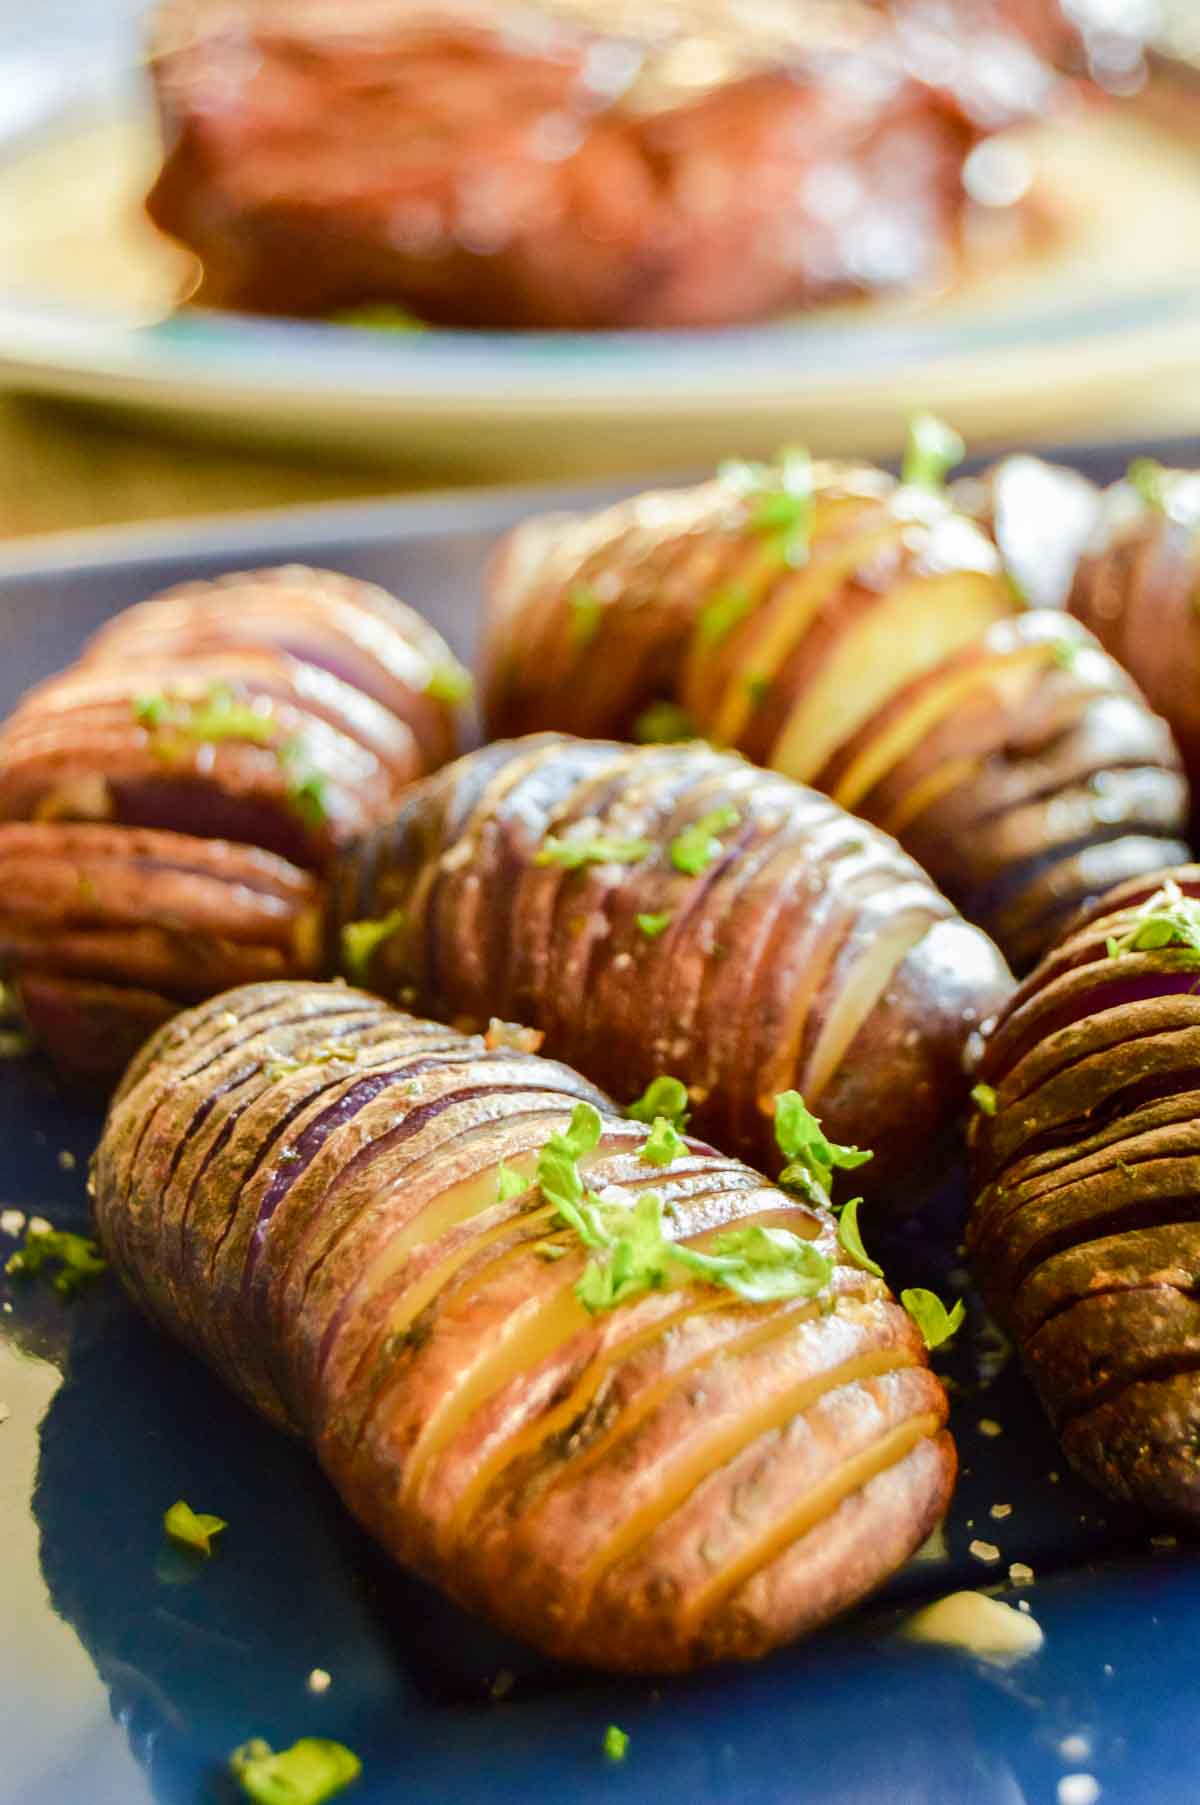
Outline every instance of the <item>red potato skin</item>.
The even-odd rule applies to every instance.
[[[0,823],[0,975],[12,983],[28,1027],[60,1068],[96,1083],[116,1080],[140,1041],[181,1005],[237,984],[277,977],[316,976],[322,956],[323,887],[314,877],[266,851],[224,841],[90,823]]]
[[[995,1110],[977,1114],[970,1125],[976,1194],[968,1230],[968,1251],[989,1306],[1012,1333],[1069,1458],[1092,1482],[1122,1500],[1189,1523],[1200,1519],[1200,1323],[1195,1296],[1200,1230],[1192,1217],[1200,1173],[1200,1011],[1193,956],[1178,946],[1111,957],[1105,949],[1169,876],[1190,896],[1200,896],[1200,867],[1188,866],[1125,883],[1091,906],[1016,992],[986,1041],[977,1074],[994,1091]]]
[[[484,715],[495,733],[556,728],[638,736],[641,713],[655,697],[681,705],[692,731],[807,782],[896,838],[965,914],[992,935],[1017,970],[1029,969],[1080,906],[1122,879],[1187,857],[1188,791],[1169,729],[1091,635],[1057,611],[1021,612],[982,527],[1011,552],[1013,499],[1029,499],[1006,465],[988,482],[957,491],[977,516],[972,522],[943,495],[906,487],[865,466],[814,465],[812,522],[802,558],[790,565],[755,518],[756,494],[742,495],[729,475],[694,490],[647,494],[595,516],[531,521],[511,535],[494,563],[483,662]],[[1085,483],[1057,528],[1078,538],[1098,499]],[[866,676],[871,696],[846,710],[846,686]],[[1069,474],[1029,461],[1036,487]],[[1065,592],[1076,548],[1062,558],[1056,587]]]
[[[701,745],[635,748],[548,735],[487,746],[412,790],[394,825],[369,839],[340,871],[331,906],[332,958],[346,955],[349,923],[391,922],[366,960],[347,974],[442,1019],[484,1024],[493,1013],[544,1032],[546,1047],[630,1101],[658,1074],[669,1071],[690,1086],[697,1130],[767,1169],[776,1160],[771,1115],[777,1093],[800,1088],[835,1139],[876,1148],[861,1186],[880,1207],[895,1208],[917,1188],[918,1147],[937,1165],[963,1104],[963,1044],[1009,992],[1006,968],[990,942],[963,922],[898,848],[815,793]],[[580,832],[648,842],[637,862],[588,864],[574,871],[538,861],[547,839]],[[669,848],[689,824],[724,806],[738,815],[706,870],[691,876],[674,868]],[[665,931],[648,937],[637,917],[669,914]]]
[[[167,1023],[136,1057],[115,1097],[91,1173],[98,1236],[135,1300],[276,1423],[310,1442],[348,1507],[395,1557],[550,1654],[616,1670],[670,1673],[724,1658],[754,1658],[860,1599],[920,1545],[946,1509],[956,1467],[942,1387],[930,1371],[918,1331],[880,1282],[844,1256],[832,1220],[694,1139],[669,1169],[639,1159],[647,1130],[618,1116],[601,1094],[564,1066],[408,1017],[347,986],[279,982],[228,992]],[[686,1241],[734,1223],[773,1222],[814,1240],[833,1264],[831,1287],[817,1299],[753,1305],[708,1285],[671,1286],[591,1317],[572,1295],[587,1251],[553,1219],[536,1188],[499,1203],[497,1167],[531,1160],[580,1099],[601,1111],[603,1139],[584,1165],[589,1186],[619,1185],[632,1200],[652,1180]],[[549,1235],[564,1251],[555,1262],[539,1256]]]
[[[1000,6],[950,16],[938,7],[843,5],[833,23],[786,8],[694,20],[686,7],[648,30],[641,10],[625,6],[502,8],[482,0],[424,11],[352,1],[337,10],[276,0],[176,1],[161,10],[149,57],[167,153],[147,203],[152,220],[197,253],[203,304],[313,316],[364,303],[397,302],[425,319],[460,326],[572,329],[690,327],[747,321],[847,294],[939,281],[955,263],[968,206],[962,164],[981,137],[1054,107],[1062,90],[1027,31]],[[697,28],[720,74],[700,84],[671,70]],[[852,201],[838,212],[822,199],[833,169]],[[1068,37],[1056,8],[1055,44]]]

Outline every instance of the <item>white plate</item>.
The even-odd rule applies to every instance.
[[[882,452],[895,446],[898,417],[920,403],[946,411],[975,439],[1069,437],[1200,416],[1200,151],[1128,109],[1099,109],[1070,128],[1031,134],[1041,193],[1060,223],[1047,248],[991,258],[948,296],[860,304],[750,329],[665,333],[387,333],[174,308],[189,278],[189,258],[152,231],[139,208],[158,153],[144,80],[128,69],[51,70],[27,60],[28,82],[0,57],[0,381],[17,388],[133,410],[213,435],[440,465],[457,476],[564,473],[700,463],[718,454],[802,438],[819,450]]]

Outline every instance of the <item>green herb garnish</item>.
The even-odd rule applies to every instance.
[[[263,1739],[254,1738],[234,1751],[229,1765],[246,1796],[260,1805],[320,1805],[347,1787],[362,1773],[362,1762],[345,1745],[331,1740],[305,1737],[287,1749],[275,1753]]]
[[[636,718],[633,725],[633,739],[642,744],[664,744],[684,741],[697,737],[696,728],[687,710],[673,701],[657,700],[647,705]]]
[[[567,601],[570,612],[569,635],[571,646],[576,651],[582,651],[591,643],[600,627],[606,606],[590,585],[581,583],[573,586],[567,594]]]
[[[435,666],[425,687],[424,693],[432,699],[450,705],[456,705],[468,699],[473,691],[473,680],[469,672],[457,662],[448,662]]]
[[[603,1743],[604,1754],[610,1761],[620,1761],[624,1759],[629,1743],[629,1735],[614,1724],[610,1724],[605,1731]]]
[[[400,306],[389,302],[361,304],[339,310],[327,316],[329,323],[392,333],[415,334],[427,332],[430,328],[427,323]]]
[[[936,1294],[923,1288],[905,1289],[901,1294],[900,1302],[920,1330],[927,1348],[933,1350],[951,1338],[962,1324],[965,1314],[963,1302],[959,1298],[949,1312]]]
[[[706,651],[712,650],[725,639],[750,611],[752,603],[749,596],[743,589],[732,588],[716,591],[702,608],[697,618],[695,630],[699,647]]]
[[[135,720],[156,735],[169,728],[171,738],[206,743],[232,739],[258,744],[269,744],[279,736],[279,724],[268,715],[239,700],[227,685],[214,685],[200,701],[185,701],[160,695],[136,697],[131,705]]]
[[[814,475],[811,457],[805,449],[796,447],[782,449],[773,465],[741,461],[726,462],[718,471],[721,482],[750,503],[749,523],[752,530],[772,538],[784,563],[797,567],[806,561],[810,548],[815,508]]]
[[[822,1131],[820,1122],[807,1107],[801,1095],[793,1089],[778,1095],[775,1102],[774,1127],[776,1142],[787,1163],[777,1182],[782,1188],[798,1190],[813,1202],[831,1209],[831,1189],[834,1169],[854,1170],[874,1157],[870,1151],[831,1142]]]
[[[749,673],[744,680],[746,691],[752,703],[757,706],[763,702],[772,688],[772,678],[761,674]]]
[[[27,1229],[22,1248],[7,1259],[4,1270],[8,1275],[32,1277],[50,1268],[57,1268],[51,1279],[52,1288],[64,1297],[72,1295],[87,1282],[107,1271],[107,1265],[95,1241],[75,1233],[30,1225]]]
[[[228,1527],[226,1521],[208,1513],[196,1513],[184,1500],[178,1500],[163,1515],[163,1529],[171,1539],[208,1557],[212,1551],[212,1538]]]
[[[942,488],[949,471],[963,460],[966,448],[962,437],[952,428],[927,410],[919,410],[910,416],[907,443],[902,465],[901,480],[904,484],[936,491]]]
[[[731,805],[725,805],[706,814],[684,829],[672,841],[668,851],[674,869],[693,877],[702,874],[725,850],[718,835],[740,824],[740,812]]]
[[[1074,670],[1085,647],[1081,642],[1065,638],[1055,638],[1050,643],[1051,653],[1056,663],[1065,670]]]
[[[402,928],[406,920],[406,910],[398,907],[383,917],[375,919],[368,918],[345,924],[341,931],[342,960],[347,973],[356,983],[366,984],[372,959],[378,948]]]
[[[842,1247],[861,1268],[879,1278],[884,1278],[883,1269],[865,1250],[858,1223],[858,1209],[863,1199],[854,1197],[841,1207],[838,1217],[838,1236]]]
[[[545,839],[533,862],[539,866],[555,865],[571,871],[587,864],[635,864],[647,858],[654,850],[653,842],[643,839],[621,839],[602,836],[567,838],[551,835]]]
[[[1184,893],[1175,880],[1168,880],[1162,887],[1134,911],[1129,926],[1119,934],[1107,937],[1106,948],[1109,958],[1117,958],[1133,953],[1171,948],[1184,952],[1186,965],[1200,965],[1200,900]]]
[[[660,1166],[668,1166],[686,1151],[686,1145],[671,1121],[662,1115],[655,1119],[651,1132],[639,1153],[640,1161]]]
[[[502,1162],[496,1168],[497,1186],[497,1202],[503,1204],[513,1200],[529,1189],[532,1181]]]
[[[1144,503],[1155,511],[1166,512],[1167,507],[1166,486],[1165,482],[1168,472],[1160,461],[1147,457],[1140,457],[1130,462],[1126,474],[1126,480]]]
[[[636,918],[638,929],[647,939],[656,939],[667,929],[673,918],[673,911],[663,911],[656,913],[639,913]]]
[[[653,1078],[640,1098],[626,1108],[624,1113],[628,1118],[652,1125],[661,1117],[679,1131],[687,1125],[689,1100],[686,1086],[677,1078],[666,1074]]]
[[[972,1100],[981,1113],[990,1117],[995,1116],[997,1108],[997,1093],[994,1087],[988,1084],[980,1083],[973,1088],[970,1094]]]

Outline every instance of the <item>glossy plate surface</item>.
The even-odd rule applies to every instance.
[[[284,1745],[304,1734],[332,1735],[355,1747],[366,1764],[355,1805],[514,1805],[654,1800],[657,1805],[1055,1805],[1060,1779],[1091,1774],[1106,1805],[1192,1805],[1200,1795],[1200,1722],[1193,1668],[1200,1609],[1200,1554],[1151,1543],[1161,1527],[1111,1509],[1067,1472],[1028,1388],[972,1305],[971,1328],[949,1362],[963,1477],[946,1529],[881,1597],[837,1626],[759,1665],[654,1687],[555,1668],[490,1633],[387,1565],[356,1530],[308,1457],[261,1425],[189,1359],[151,1334],[107,1281],[67,1306],[41,1284],[0,1281],[0,1692],[0,1802],[9,1805],[234,1805],[224,1762],[250,1734]],[[87,536],[0,556],[0,712],[32,681],[66,662],[100,619],[166,583],[257,562],[306,559],[386,582],[431,616],[469,657],[479,567],[497,533],[534,505],[528,493],[327,510],[195,529]],[[0,1207],[39,1212],[60,1226],[85,1226],[84,1170],[100,1117],[33,1060],[0,1066]],[[897,1635],[914,1604],[962,1586],[989,1586],[1028,1602],[1046,1637],[1042,1653],[1008,1669]],[[960,1288],[954,1192],[923,1228],[948,1251],[932,1260],[913,1231],[882,1250],[892,1280]],[[211,1561],[199,1564],[163,1545],[161,1513],[180,1496],[230,1522]],[[624,1764],[606,1763],[600,1743],[609,1722],[631,1735]],[[1087,460],[1101,476],[1123,469],[1127,450]],[[1200,462],[1195,445],[1154,448],[1161,456]],[[321,1696],[305,1688],[314,1667],[333,1677]],[[1034,1583],[1011,1581],[1010,1562],[1033,1568]],[[993,1543],[1000,1559],[981,1562],[971,1542]]]
[[[145,82],[136,71],[140,0],[39,0],[36,31],[0,18],[0,380],[25,389],[133,409],[219,435],[415,461],[464,477],[663,467],[800,437],[817,449],[878,452],[891,446],[896,416],[914,405],[936,405],[972,436],[1108,432],[1137,405],[1130,432],[1178,407],[1180,379],[1200,361],[1200,143],[1136,109],[1099,108],[1061,130],[1037,131],[1028,143],[1046,228],[1033,249],[997,239],[947,294],[871,301],[748,329],[662,333],[386,333],[173,308],[195,278],[190,258],[147,225],[140,207],[160,155]],[[60,27],[57,47],[42,14]]]

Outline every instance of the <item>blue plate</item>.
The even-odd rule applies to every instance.
[[[107,1281],[66,1305],[50,1289],[12,1279],[0,1289],[0,1554],[0,1799],[7,1805],[233,1805],[227,1755],[251,1734],[285,1745],[304,1733],[337,1737],[363,1757],[358,1805],[474,1805],[655,1800],[657,1805],[1027,1805],[1099,1798],[1107,1805],[1191,1805],[1200,1795],[1192,1650],[1200,1617],[1200,1556],[1154,1543],[1156,1525],[1111,1507],[1068,1472],[1025,1382],[968,1296],[971,1326],[947,1363],[964,1476],[945,1530],[870,1606],[762,1664],[654,1686],[558,1668],[495,1635],[388,1565],[355,1528],[309,1458],[248,1414],[193,1362],[149,1331]],[[376,504],[197,529],[99,536],[0,557],[0,710],[29,682],[66,662],[102,617],[165,583],[258,561],[315,560],[392,585],[433,618],[468,656],[480,564],[496,535],[539,498],[516,493],[396,505]],[[83,1173],[100,1118],[36,1061],[13,1060],[0,1073],[1,1203],[80,1229],[88,1218]],[[998,1588],[1011,1602],[1023,1597],[1046,1634],[1043,1652],[1007,1669],[896,1634],[914,1604],[962,1586]],[[963,1288],[954,1250],[962,1196],[952,1193],[884,1252],[895,1280]],[[161,1514],[179,1496],[230,1522],[212,1561],[200,1564],[163,1544]],[[624,1763],[607,1762],[601,1740],[611,1722],[630,1734]],[[1126,449],[1076,459],[1101,476],[1124,467]],[[970,1552],[973,1540],[996,1544],[1001,1560],[986,1565]],[[333,1676],[323,1694],[306,1687],[314,1668]],[[1200,462],[1198,444],[1155,451]],[[1009,1563],[1033,1568],[1034,1581],[1013,1585]]]

